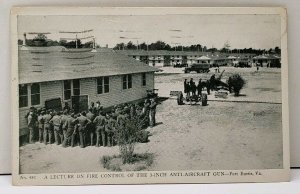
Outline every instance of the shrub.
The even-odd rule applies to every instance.
[[[227,82],[229,87],[229,91],[232,92],[233,89],[233,91],[235,96],[239,96],[240,92],[240,91],[244,86],[246,82],[245,81],[239,74],[234,74],[229,77]]]
[[[133,159],[135,144],[138,140],[137,137],[139,137],[139,133],[142,129],[143,126],[145,122],[145,119],[138,116],[138,115],[134,113],[130,115],[128,113],[121,121],[116,123],[116,127],[115,136],[117,140],[119,147],[120,153],[123,163],[123,164],[128,163],[132,163]]]

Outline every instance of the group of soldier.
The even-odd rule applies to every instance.
[[[153,98],[144,100],[144,103],[136,104],[131,104],[127,103],[113,107],[110,111],[104,110],[99,101],[95,105],[92,101],[87,113],[83,111],[79,113],[75,113],[69,106],[67,102],[62,110],[63,111],[58,111],[42,108],[38,110],[32,106],[26,116],[29,132],[29,143],[33,143],[36,141],[46,144],[51,144],[55,143],[64,147],[72,146],[73,147],[78,145],[82,148],[88,146],[113,146],[118,144],[117,138],[115,136],[117,131],[116,127],[121,125],[124,126],[128,119],[138,116],[139,117],[143,117],[145,128],[155,126],[156,122],[155,118],[156,114],[156,107],[157,105],[156,98]]]

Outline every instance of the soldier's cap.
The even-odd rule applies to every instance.
[[[45,111],[43,110],[42,109],[41,114],[45,114]]]
[[[95,102],[99,104],[100,104],[100,101]]]

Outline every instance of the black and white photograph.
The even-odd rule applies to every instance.
[[[14,184],[20,185],[35,184],[122,184],[167,183],[230,182],[259,182],[288,180],[289,157],[288,132],[287,54],[286,39],[286,14],[284,8],[94,8],[40,8],[17,8],[12,11],[13,91],[15,98],[13,107],[14,115],[13,129],[14,149]]]

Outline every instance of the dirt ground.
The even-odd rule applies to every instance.
[[[150,142],[136,145],[135,153],[154,153],[154,162],[148,170],[198,170],[261,169],[282,168],[282,154],[281,107],[280,69],[260,69],[259,73],[252,68],[248,69],[226,68],[223,76],[224,80],[232,73],[238,72],[247,80],[247,85],[242,91],[243,97],[236,97],[230,96],[226,99],[217,99],[212,93],[209,98],[208,106],[194,105],[186,105],[178,106],[176,100],[171,98],[164,101],[157,107],[157,126],[148,129],[151,133]],[[20,167],[21,173],[48,173],[71,172],[102,172],[107,171],[100,163],[100,158],[104,155],[113,155],[118,154],[118,146],[110,147],[62,148],[61,146],[36,143],[20,147]],[[192,76],[196,82],[199,78],[206,79],[213,73],[205,74],[186,74],[166,71],[155,77],[155,87],[159,89],[159,96],[169,96],[170,90],[183,90],[183,80]]]

